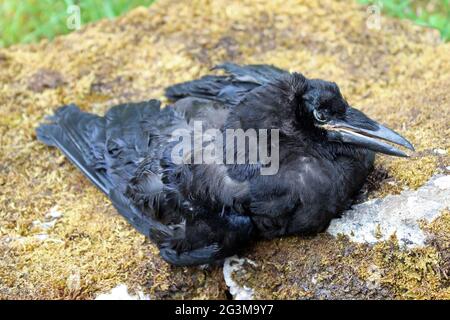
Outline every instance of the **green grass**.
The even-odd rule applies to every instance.
[[[443,39],[449,42],[450,38],[450,0],[427,0],[429,1],[421,0],[359,0],[360,3],[365,4],[381,4],[384,12],[392,16],[403,19],[408,19],[413,21],[419,25],[439,30]]]
[[[35,42],[43,38],[52,38],[59,34],[64,34],[71,31],[67,25],[67,20],[69,16],[67,8],[72,5],[78,5],[80,9],[81,24],[84,24],[104,18],[114,18],[131,9],[141,5],[148,6],[155,0],[46,0],[0,0],[0,47],[4,47],[17,43],[24,43]]]

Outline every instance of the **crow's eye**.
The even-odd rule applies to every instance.
[[[317,121],[322,122],[326,122],[326,120],[327,120],[325,115],[321,112],[317,110],[314,110],[313,113],[314,116]]]

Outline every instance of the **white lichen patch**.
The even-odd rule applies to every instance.
[[[121,284],[116,287],[112,289],[109,293],[104,293],[99,295],[94,299],[97,300],[150,300],[150,297],[142,292],[141,291],[137,292],[137,295],[132,295],[128,292],[128,288],[125,284]]]
[[[36,220],[32,222],[32,228],[45,231],[53,228],[56,224],[58,220],[62,217],[62,213],[59,211],[57,206],[53,206],[45,216],[45,220],[43,221],[40,220]]]
[[[433,152],[438,155],[446,155],[447,153],[447,151],[443,149],[434,149]]]
[[[446,189],[450,189],[450,176],[444,176],[439,178],[434,181],[434,184],[441,189],[445,190]]]
[[[62,212],[60,211],[59,210],[58,206],[55,206],[50,209],[50,211],[46,214],[46,218],[52,220],[58,219],[62,217]]]
[[[59,210],[57,206],[53,206],[45,216],[43,220],[38,219],[31,222],[30,229],[32,232],[25,236],[10,236],[1,238],[0,241],[6,243],[10,244],[12,246],[22,246],[31,244],[48,242],[57,243],[62,243],[65,241],[50,236],[48,233],[54,228],[58,221],[63,215]]]
[[[328,228],[328,232],[335,236],[342,234],[347,235],[352,241],[363,243],[375,243],[379,241],[386,240],[395,234],[400,244],[410,247],[423,246],[426,239],[426,235],[421,229],[419,225],[421,221],[430,222],[437,218],[442,211],[450,206],[450,175],[436,175],[429,180],[425,185],[416,190],[406,190],[398,195],[390,195],[384,198],[371,200],[364,203],[353,206],[351,210],[344,212],[342,218],[333,220]]]
[[[50,221],[46,222],[43,222],[39,220],[36,220],[32,222],[32,224],[33,228],[37,229],[46,230],[50,229],[54,227],[57,221],[55,220]]]
[[[247,263],[256,266],[255,262],[245,258],[238,258],[237,256],[233,256],[226,259],[223,266],[223,272],[225,283],[229,287],[229,291],[235,300],[252,300],[254,295],[254,290],[244,285],[244,286],[239,285],[233,278],[233,274],[241,272],[246,272],[243,265]]]

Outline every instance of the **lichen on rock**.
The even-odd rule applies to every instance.
[[[365,8],[349,1],[183,1],[159,0],[149,8],[139,8],[113,21],[104,20],[65,36],[31,45],[20,45],[0,50],[0,275],[0,298],[17,298],[78,299],[93,298],[122,284],[132,292],[143,291],[151,299],[188,298],[226,298],[227,287],[220,267],[194,268],[175,268],[162,262],[155,247],[135,231],[118,215],[105,197],[88,182],[57,150],[45,147],[36,140],[34,128],[59,105],[76,102],[82,109],[100,113],[117,103],[162,97],[164,86],[204,75],[215,64],[228,60],[240,63],[270,63],[286,69],[337,82],[350,103],[374,118],[393,128],[413,142],[417,151],[407,160],[381,156],[376,161],[377,171],[386,173],[372,178],[376,181],[367,196],[372,198],[401,193],[405,188],[418,189],[437,173],[448,174],[449,162],[450,45],[441,43],[437,32],[383,16],[380,30],[367,29]],[[308,239],[293,237],[257,243],[247,251],[245,256],[258,264],[233,278],[253,289],[256,298],[449,298],[449,217],[444,212],[433,222],[423,224],[430,238],[424,247],[403,250],[394,238],[372,245],[352,242],[348,237],[324,234]],[[63,214],[52,227],[43,231],[35,228],[33,221],[48,222],[46,216],[55,205]]]
[[[327,230],[331,235],[345,234],[353,241],[365,243],[375,243],[381,240],[388,240],[393,234],[397,237],[401,245],[410,247],[423,246],[426,240],[426,236],[420,227],[420,222],[431,222],[440,216],[441,212],[445,209],[450,207],[450,175],[442,175],[434,177],[428,182],[417,190],[406,190],[398,195],[390,195],[380,199],[374,199],[354,206],[351,210],[347,210],[340,219],[334,219]]]

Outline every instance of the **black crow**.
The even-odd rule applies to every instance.
[[[384,141],[388,141],[414,150],[412,145],[400,135],[369,118],[361,112],[349,106],[335,83],[308,78],[298,73],[290,73],[269,65],[252,65],[242,66],[226,63],[215,68],[224,70],[226,75],[209,75],[193,81],[174,85],[166,89],[166,95],[174,103],[163,108],[158,100],[118,105],[110,109],[104,117],[84,112],[74,105],[63,106],[36,130],[38,138],[45,143],[58,148],[102,191],[108,196],[117,210],[139,231],[156,243],[164,260],[175,265],[194,265],[218,262],[246,247],[252,239],[297,235],[313,235],[326,229],[331,219],[335,218],[351,204],[352,198],[362,187],[373,165],[375,152],[404,157],[408,155]],[[250,147],[244,145],[245,150],[226,149],[223,154],[244,155],[244,163],[205,163],[189,162],[198,150],[187,154],[173,152],[180,142],[175,139],[173,133],[178,130],[193,132],[196,122],[201,124],[202,130],[217,128],[223,134],[228,130],[266,130],[271,133],[267,148],[271,153],[278,152],[277,169],[271,174],[262,174],[262,170],[271,165],[259,158],[250,163]],[[186,161],[173,161],[174,154]],[[202,140],[200,150],[207,146]],[[195,136],[189,143],[195,144]]]

